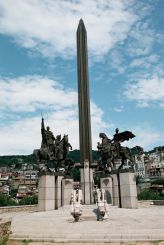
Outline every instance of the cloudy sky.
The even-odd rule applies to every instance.
[[[92,134],[93,148],[96,148],[99,132],[104,132],[111,138],[117,126],[121,131],[130,130],[137,136],[126,144],[131,147],[138,145],[143,146],[145,150],[149,150],[156,146],[164,145],[164,130],[163,126],[164,116],[164,48],[163,44],[164,40],[164,0],[58,0],[0,0],[0,155],[19,154],[31,154],[34,149],[40,147],[41,139],[40,129],[41,111],[45,119],[45,124],[50,126],[55,135],[64,133],[69,135],[69,140],[75,150],[79,147],[78,124],[77,77],[76,48],[76,32],[79,19],[83,18],[88,34],[89,66],[92,124]]]

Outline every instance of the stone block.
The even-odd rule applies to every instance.
[[[137,197],[135,196],[136,197],[131,196],[129,197],[121,197],[122,207],[123,208],[129,208],[133,209],[137,208]]]
[[[117,175],[115,174],[110,175],[112,176],[113,182],[113,205],[115,206],[119,206],[119,197],[118,188],[118,184]]]
[[[126,172],[118,174],[120,175],[120,184],[123,185],[127,185],[125,184],[131,185],[136,184],[136,180],[135,176],[133,172]]]
[[[123,197],[126,196],[124,197],[131,196],[137,196],[137,194],[136,185],[132,184],[131,185],[125,184],[127,185],[121,185],[121,196]]]
[[[105,200],[106,200],[108,204],[112,204],[113,202],[113,182],[111,177],[105,177],[100,179],[100,183],[101,189],[104,189],[105,191]]]
[[[136,185],[135,176],[133,172],[124,172],[119,174],[120,178],[121,197],[121,200],[122,208],[137,208],[137,192]]]
[[[38,205],[38,210],[41,211],[47,211],[54,210],[54,200],[39,200]]]
[[[54,185],[54,180],[55,176],[53,175],[42,175],[39,180],[39,188],[44,187],[48,187],[46,188],[51,187]]]
[[[63,176],[55,176],[55,207],[53,208],[57,209],[62,206],[62,182]]]
[[[45,200],[43,199],[50,200],[54,200],[55,198],[55,189],[54,188],[50,188],[42,187],[43,188],[39,188],[38,199],[41,200]]]
[[[81,184],[83,199],[83,203],[86,204],[91,204],[93,201],[93,170],[89,168],[89,163],[90,162],[86,161],[84,163],[84,168],[80,170],[81,178]]]
[[[39,185],[38,202],[38,211],[43,211],[54,210],[55,202],[55,176],[53,175],[44,175],[40,177],[39,181]]]
[[[119,206],[119,197],[114,197],[113,200],[113,205],[115,206]]]
[[[73,188],[73,179],[62,179],[62,206],[67,205],[69,205],[71,202],[71,196]]]

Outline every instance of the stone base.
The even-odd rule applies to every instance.
[[[69,178],[71,179],[62,179],[62,206],[71,204],[71,196],[73,188],[73,179]]]
[[[108,204],[113,204],[113,186],[112,179],[109,175],[109,177],[104,177],[100,179],[100,185],[101,189],[104,189],[105,191],[105,200],[106,200]]]
[[[137,194],[136,183],[135,174],[131,172],[126,172],[124,173],[120,173],[120,178],[121,194],[121,198],[122,208],[137,208]]]
[[[62,205],[62,182],[63,176],[61,176],[57,175],[56,177],[55,175],[55,209],[57,209],[61,207]]]
[[[93,170],[89,167],[89,163],[90,162],[86,161],[84,163],[84,168],[80,169],[81,185],[82,190],[83,204],[92,204],[93,202]]]
[[[112,176],[113,184],[113,205],[115,206],[119,206],[119,197],[118,188],[118,184],[117,175],[115,174],[110,175]]]
[[[53,175],[47,175],[49,174],[40,176],[39,183],[38,204],[38,211],[43,211],[54,210],[55,206],[55,176]]]
[[[127,171],[123,170],[125,171],[121,171],[118,175],[116,174],[112,174],[113,182],[113,204],[116,206],[124,208],[137,208],[137,193],[135,176],[134,172]],[[120,191],[119,188],[119,184],[120,186]]]
[[[62,206],[62,199],[61,201],[62,196],[61,191],[61,182],[63,178],[64,177],[57,174],[51,174],[46,173],[45,175],[41,175],[39,180],[39,184],[38,203],[38,211],[47,211],[57,209]]]

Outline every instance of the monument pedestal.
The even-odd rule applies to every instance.
[[[93,187],[92,188],[93,184],[93,171],[90,167],[89,169],[89,163],[90,162],[86,161],[84,163],[84,168],[82,168],[80,169],[81,183],[82,193],[83,199],[83,203],[87,205],[93,203],[93,189],[92,191]]]
[[[137,196],[136,181],[134,172],[123,172],[125,173],[120,173],[120,178],[121,194],[121,198],[122,208],[137,208]]]
[[[118,174],[113,174],[111,175],[113,179],[113,203],[116,207],[117,206],[124,208],[137,208],[137,193],[136,184],[135,175],[133,170],[126,170],[122,169]]]
[[[105,176],[100,179],[100,183],[101,189],[102,189],[106,192],[104,194],[105,200],[106,200],[108,204],[113,204],[113,184],[112,177],[110,176]]]
[[[47,173],[48,174],[40,176],[39,183],[38,204],[38,211],[45,211],[54,210],[55,204],[55,176]]]
[[[62,188],[61,190],[62,186],[62,182],[63,176],[57,175],[55,177],[55,207],[53,208],[57,209],[62,206]]]
[[[57,209],[62,206],[62,197],[61,188],[62,188],[61,184],[63,177],[62,175],[46,172],[46,173],[41,175],[39,180],[38,201],[38,211],[47,211]]]
[[[119,196],[118,183],[117,174],[112,174],[111,177],[112,175],[113,183],[113,204],[114,206],[118,206],[119,208]]]
[[[62,206],[71,204],[71,196],[73,188],[73,179],[69,178],[63,178],[62,181]]]

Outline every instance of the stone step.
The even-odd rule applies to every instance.
[[[44,235],[40,234],[28,234],[14,235],[10,235],[10,239],[17,240],[25,240],[23,239],[29,240],[27,239],[34,241],[41,241],[64,242],[94,242],[114,242],[119,241],[117,242],[136,241],[143,241],[162,240],[164,239],[164,235],[160,233],[154,234],[98,234],[98,232],[95,234],[87,234],[89,233],[83,234],[79,233],[73,234],[59,233],[55,235],[53,234]]]

